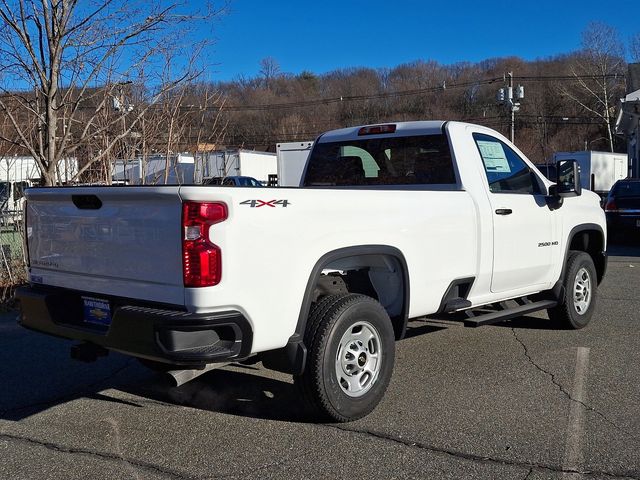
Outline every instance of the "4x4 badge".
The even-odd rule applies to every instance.
[[[285,207],[292,204],[287,200],[268,200],[270,201],[259,200],[247,200],[240,202],[240,205],[248,205],[252,208],[259,208],[265,206],[274,208],[278,206]]]

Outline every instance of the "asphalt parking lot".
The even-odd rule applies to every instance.
[[[171,387],[167,379],[140,366],[135,360],[114,353],[90,365],[69,360],[69,343],[24,330],[15,324],[15,312],[0,317],[0,479],[89,479],[322,478],[431,478],[526,479],[571,478],[640,479],[640,246],[612,246],[608,273],[599,290],[599,303],[591,326],[581,331],[554,330],[544,314],[526,316],[499,325],[470,329],[445,318],[413,321],[407,338],[398,343],[394,377],[384,400],[372,414],[357,422],[335,425],[309,423],[289,377],[263,369],[260,364],[249,366],[233,365],[206,374],[180,388]]]

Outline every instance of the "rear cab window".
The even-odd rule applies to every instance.
[[[428,185],[453,186],[457,184],[454,166],[447,137],[443,134],[432,135],[361,139],[337,142],[317,143],[313,150],[309,159],[303,187],[323,186]]]

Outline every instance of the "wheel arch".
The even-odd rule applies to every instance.
[[[367,267],[383,262],[389,265],[396,265],[398,270],[394,275],[399,282],[401,305],[397,315],[390,315],[396,339],[404,338],[408,319],[410,294],[409,273],[407,263],[403,254],[398,248],[387,245],[359,245],[341,248],[328,252],[318,259],[309,273],[294,334],[290,338],[286,346],[282,349],[262,354],[264,364],[269,368],[288,373],[299,374],[304,370],[307,352],[303,340],[309,314],[323,270],[342,264],[349,265],[350,268]]]
[[[573,227],[569,234],[566,245],[561,279],[564,279],[566,272],[566,264],[570,250],[582,251],[590,255],[596,268],[598,285],[605,275],[607,266],[607,257],[605,247],[605,234],[603,229],[599,224],[583,224]]]
[[[395,247],[384,245],[360,245],[337,249],[323,255],[315,264],[309,276],[300,310],[295,333],[302,336],[305,330],[307,320],[313,300],[315,289],[323,270],[339,262],[347,263],[351,260],[355,261],[352,266],[360,265],[364,267],[369,266],[377,259],[390,258],[397,262],[399,270],[397,273],[401,281],[400,288],[401,288],[402,304],[399,315],[392,317],[396,339],[403,338],[406,328],[409,306],[409,279],[407,263],[405,258],[401,251]],[[369,262],[362,260],[368,256]]]

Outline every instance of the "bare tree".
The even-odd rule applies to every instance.
[[[275,58],[268,56],[270,57],[263,58],[260,62],[260,69],[259,74],[264,78],[265,86],[268,88],[270,88],[273,81],[281,72],[279,64]]]
[[[624,48],[616,30],[612,27],[603,23],[593,22],[585,30],[582,35],[582,49],[575,58],[571,66],[571,72],[575,79],[574,88],[564,87],[561,90],[563,94],[581,106],[583,109],[601,119],[605,129],[610,151],[614,151],[613,123],[616,100],[620,93],[620,82],[616,80],[616,76],[622,77],[624,73]]]
[[[632,36],[629,46],[631,61],[634,62],[640,62],[640,33],[636,33],[636,34]]]
[[[43,184],[50,185],[56,183],[56,167],[62,159],[72,157],[87,149],[93,153],[80,170],[80,175],[93,164],[113,155],[113,150],[135,129],[147,110],[167,93],[199,74],[192,62],[172,76],[169,81],[159,82],[155,77],[158,66],[168,49],[178,51],[188,40],[190,31],[199,23],[221,13],[206,5],[198,8],[190,6],[193,2],[178,0],[169,3],[161,0],[99,0],[83,2],[79,0],[0,0],[0,71],[4,72],[0,88],[0,109],[8,118],[15,134],[12,138],[2,137],[5,141],[13,141],[35,158],[41,172]],[[129,81],[138,72],[146,72],[139,80],[145,94],[143,103],[135,106],[122,101],[122,85]],[[101,145],[95,152],[89,145],[97,139]]]

